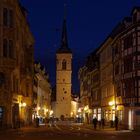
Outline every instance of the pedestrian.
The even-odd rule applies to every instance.
[[[36,117],[36,127],[39,127],[39,119],[40,118]]]
[[[119,117],[115,116],[115,129],[118,130],[118,118]]]
[[[105,123],[104,117],[103,119],[102,117],[101,122],[102,129],[104,129]]]
[[[97,126],[97,120],[96,116],[93,120],[94,129],[96,130]]]

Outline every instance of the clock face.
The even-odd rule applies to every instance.
[[[4,73],[0,72],[0,85],[1,87],[4,82],[5,78]]]

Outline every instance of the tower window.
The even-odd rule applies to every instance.
[[[62,70],[66,70],[66,61],[65,58],[62,62]]]

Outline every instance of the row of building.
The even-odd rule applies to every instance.
[[[78,75],[80,83],[80,96],[81,106],[79,107],[80,111],[78,112],[83,113],[86,122],[90,124],[91,118],[96,117],[100,121],[103,117],[107,123],[115,119],[115,116],[118,116],[120,125],[125,128],[134,129],[140,127],[140,7],[135,7],[132,11],[130,16],[123,19],[113,30],[101,45],[88,56],[85,65],[79,69]]]
[[[0,127],[12,127],[14,128],[33,123],[35,116],[41,117],[47,117],[51,112],[50,101],[51,87],[48,75],[45,70],[40,63],[34,63],[34,38],[31,32],[27,19],[27,12],[25,8],[21,6],[19,0],[0,0]]]

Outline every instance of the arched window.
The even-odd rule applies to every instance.
[[[66,70],[66,61],[65,58],[62,62],[62,70]]]

